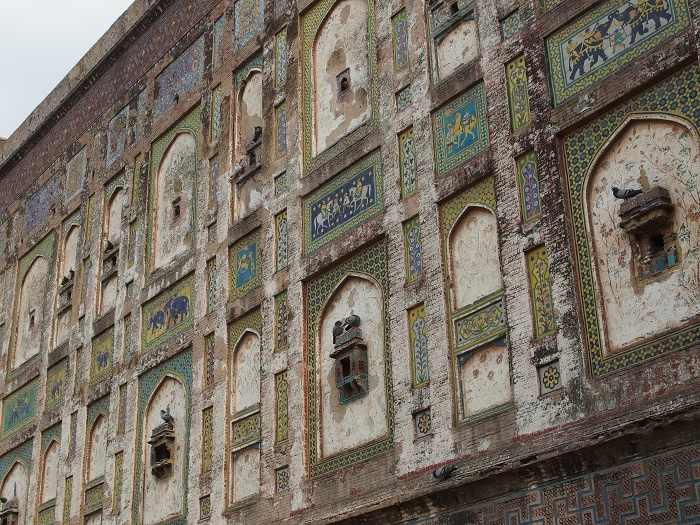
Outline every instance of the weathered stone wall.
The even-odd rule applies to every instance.
[[[437,2],[391,0],[159,1],[134,4],[12,137],[0,145],[0,381],[3,391],[0,448],[1,496],[12,497],[16,481],[21,523],[240,523],[502,523],[517,509],[519,522],[621,523],[633,514],[654,523],[689,523],[697,517],[698,330],[697,39],[700,4],[694,0],[639,5],[653,15],[637,26],[627,2],[588,0]],[[669,229],[678,256],[656,275],[642,277],[610,187],[644,187],[642,170],[650,185],[669,189],[673,212]],[[336,320],[357,313],[368,350],[368,394],[342,404],[335,374],[331,332]],[[153,476],[150,439],[166,407],[174,420],[173,473],[161,480]],[[444,482],[431,476],[436,467],[454,464],[460,468]],[[54,467],[47,447],[55,438],[62,458]],[[597,38],[602,38],[606,60],[593,55]],[[348,92],[338,89],[349,67]],[[59,284],[72,267],[73,283]],[[118,245],[110,257],[105,241]]]

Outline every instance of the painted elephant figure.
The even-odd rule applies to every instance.
[[[148,327],[152,333],[160,328],[164,325],[165,321],[165,314],[163,310],[159,310],[150,318]]]
[[[189,307],[189,299],[185,296],[177,296],[169,299],[166,303],[164,308],[168,314],[168,320],[167,327],[170,327],[171,322],[175,325],[182,321],[187,316]]]
[[[586,61],[590,60],[590,67],[594,66],[601,58],[604,63],[608,59],[604,49],[604,39],[607,34],[606,28],[597,27],[595,31],[588,31],[583,41],[569,50],[570,73],[569,80],[574,80],[577,74],[582,77],[586,72]]]
[[[631,29],[630,39],[630,45],[634,44],[637,37],[642,36],[648,32],[648,28],[644,27],[649,20],[654,21],[654,30],[658,30],[662,24],[662,20],[669,22],[672,18],[664,0],[640,0],[636,6],[630,6],[622,12],[611,15]]]

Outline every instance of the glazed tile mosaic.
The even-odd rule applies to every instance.
[[[36,379],[5,398],[3,404],[2,430],[1,434],[3,438],[13,433],[34,420],[36,414],[38,393],[39,389],[39,380]]]
[[[378,150],[346,170],[307,197],[303,198],[303,250],[305,256],[310,254],[381,212],[384,206],[381,150]]]
[[[214,418],[213,411],[213,407],[209,407],[202,411],[202,450],[201,469],[202,473],[206,473],[212,470],[214,431],[213,422]]]
[[[87,158],[86,149],[84,146],[74,157],[69,160],[66,166],[66,175],[64,193],[64,201],[67,202],[77,195],[81,191],[85,174],[87,169]]]
[[[256,231],[236,243],[231,249],[229,253],[229,266],[231,278],[230,283],[230,292],[232,298],[241,297],[257,286],[261,283],[261,274],[259,266],[261,258],[260,232]]]
[[[128,384],[124,384],[119,386],[119,404],[118,409],[117,434],[123,434],[126,429],[126,422],[128,395]]]
[[[545,246],[541,246],[527,253],[528,275],[530,284],[531,304],[534,326],[534,334],[536,338],[550,333],[555,330],[554,311],[548,253]]]
[[[73,477],[71,476],[66,478],[65,483],[64,495],[63,514],[63,518],[62,525],[70,525],[71,505],[73,489]]]
[[[68,457],[70,459],[74,458],[76,453],[77,441],[78,414],[78,413],[76,412],[71,413],[70,420],[69,450]]]
[[[257,70],[262,71],[263,59],[261,55],[258,55],[253,58],[242,68],[236,72],[235,81],[235,92],[238,93],[239,92],[243,82],[249,75],[252,70]]]
[[[456,317],[453,322],[454,328],[454,339],[458,350],[469,348],[503,334],[507,329],[505,310],[502,298],[499,294],[494,303],[492,299],[486,306],[479,309],[475,312]]]
[[[287,348],[289,343],[288,336],[288,322],[289,314],[288,293],[286,290],[275,297],[275,351],[281,351]]]
[[[211,314],[215,311],[216,303],[217,281],[217,268],[216,259],[214,258],[207,262],[207,314]]]
[[[220,85],[212,90],[211,105],[212,109],[211,124],[211,128],[210,132],[212,141],[215,141],[219,139],[221,126],[221,98],[222,94]]]
[[[45,402],[46,410],[50,410],[60,406],[65,394],[68,381],[68,360],[64,358],[64,360],[50,368],[47,373],[47,381]]]
[[[677,117],[697,128],[700,123],[700,111],[698,99],[694,94],[698,88],[699,69],[697,64],[693,64],[663,82],[602,115],[597,119],[570,134],[564,140],[566,175],[573,232],[572,244],[576,251],[576,273],[579,277],[586,335],[585,342],[592,375],[599,376],[644,361],[674,350],[696,344],[700,337],[700,327],[696,324],[668,332],[649,341],[630,346],[623,351],[607,354],[604,348],[598,306],[600,298],[592,263],[593,254],[590,245],[590,234],[587,224],[586,196],[588,178],[598,157],[612,136],[627,125],[628,119],[643,115],[655,115],[664,114]]]
[[[28,198],[25,204],[24,213],[24,221],[22,231],[22,235],[26,237],[49,218],[60,194],[60,187],[58,175],[54,175],[47,181]]]
[[[113,163],[125,149],[129,132],[129,106],[127,105],[114,117],[110,121],[108,126],[107,141],[107,155],[106,162],[107,166]]]
[[[531,119],[530,113],[528,87],[528,83],[524,56],[522,55],[505,65],[507,78],[511,123],[511,130],[514,132],[518,131],[530,123]]]
[[[287,370],[275,376],[276,413],[275,442],[279,443],[287,440],[289,436],[288,420],[289,416],[288,409],[288,389]]]
[[[308,398],[307,403],[307,448],[309,471],[309,477],[315,477],[366,460],[393,448],[395,415],[394,410],[392,356],[388,323],[384,323],[384,338],[386,386],[387,420],[388,436],[351,451],[343,452],[324,460],[319,455],[319,432],[320,416],[319,381],[324,380],[317,376],[317,324],[321,310],[334,289],[349,272],[358,272],[367,275],[378,283],[382,293],[382,307],[385,318],[389,318],[389,305],[387,245],[386,240],[382,240],[350,259],[343,262],[327,273],[310,281],[307,286],[306,346]]]
[[[172,358],[140,377],[136,428],[143,428],[147,404],[153,393],[166,375],[176,377],[183,385],[186,390],[186,402],[184,428],[190,428],[190,391],[192,387],[192,355],[191,350],[187,350]],[[142,489],[142,470],[147,463],[142,456],[144,448],[143,442],[144,434],[139,432],[136,439],[136,456],[134,460],[135,468],[133,494],[140,494]],[[182,443],[184,469],[182,483],[187,487],[189,458],[189,440],[186,432]],[[182,505],[182,514],[168,519],[168,525],[186,525],[188,512],[188,498],[183,498]],[[131,524],[139,525],[141,498],[135,496],[132,500]]]
[[[120,451],[114,454],[114,474],[113,487],[112,510],[113,513],[119,513],[121,509],[123,484],[123,475],[124,451]]]
[[[417,216],[404,223],[405,265],[406,263],[406,279],[408,283],[414,282],[423,276],[422,256],[422,248],[419,216]]]
[[[560,369],[559,360],[554,361],[554,362],[538,367],[537,371],[539,380],[540,390],[540,395],[546,394],[558,390],[562,388],[561,374]]]
[[[142,321],[142,353],[146,353],[191,326],[194,318],[194,274],[191,274],[146,303],[143,308]]]
[[[667,0],[653,3],[646,0],[608,0],[571,24],[559,30],[545,40],[549,58],[553,103],[555,107],[604,79],[619,69],[645,54],[667,40],[689,28],[691,23],[687,0]],[[636,16],[642,7],[644,3],[643,16]]]
[[[232,429],[232,445],[237,449],[244,447],[260,439],[260,426],[261,422],[259,413],[257,413],[233,422]]]
[[[392,17],[392,41],[393,47],[394,69],[396,72],[408,67],[409,58],[408,51],[409,31],[406,10],[404,8]]]
[[[276,267],[277,271],[281,270],[287,267],[288,261],[288,250],[287,227],[287,212],[285,211],[275,216],[275,229],[276,251]]]
[[[0,479],[4,479],[16,462],[20,463],[29,471],[32,460],[32,451],[34,442],[30,439],[19,446],[5,453],[0,459]]]
[[[287,32],[286,28],[276,34],[275,41],[275,85],[278,87],[285,84],[287,76]]]
[[[262,31],[264,24],[264,0],[237,0],[234,5],[234,50],[238,50],[251,40],[258,32]]]
[[[220,16],[215,22],[213,26],[213,68],[216,69],[221,65],[224,53],[225,26],[224,17]]]
[[[516,159],[516,164],[520,191],[521,215],[523,220],[527,221],[541,215],[542,211],[540,200],[539,176],[537,168],[537,159],[534,151],[530,151]]]
[[[289,467],[285,466],[275,471],[275,480],[276,492],[284,491],[289,489]]]
[[[92,342],[90,370],[90,385],[94,385],[103,380],[111,377],[114,349],[114,329],[112,328],[96,337]]]
[[[417,171],[415,151],[414,133],[413,126],[399,135],[399,168],[401,180],[401,197],[403,198],[413,193],[417,188]]]
[[[285,172],[275,177],[274,181],[275,185],[275,193],[280,194],[284,192],[287,188],[287,176]]]
[[[432,435],[432,421],[430,408],[425,410],[421,411],[414,414],[415,435],[417,439],[431,435]]]
[[[283,103],[275,108],[275,123],[276,127],[275,140],[275,147],[276,155],[278,158],[284,155],[287,150],[287,126],[286,103]]]
[[[409,336],[412,360],[412,379],[414,388],[427,384],[429,380],[427,323],[424,303],[408,310]]]
[[[502,40],[509,38],[516,34],[520,29],[520,16],[519,12],[515,12],[507,17],[501,21],[501,34]]]
[[[479,85],[441,108],[433,114],[433,122],[436,162],[436,175],[444,175],[454,168],[462,164],[488,148],[489,143],[484,86]]]
[[[154,120],[162,117],[174,102],[176,97],[183,97],[193,90],[202,80],[204,64],[204,38],[201,37],[189,47],[157,76],[155,80],[155,97],[153,111]]]
[[[409,85],[396,93],[396,101],[397,111],[401,111],[405,109],[411,105],[412,99],[412,93],[411,86]]]
[[[545,12],[549,11],[560,4],[566,0],[540,0],[540,3],[542,7]]]
[[[211,503],[211,499],[209,495],[200,498],[200,512],[199,519],[201,520],[206,519],[211,517],[212,512]]]
[[[212,209],[216,207],[218,203],[219,181],[219,160],[218,155],[210,159],[209,172],[209,186],[208,190],[209,194],[209,208]]]

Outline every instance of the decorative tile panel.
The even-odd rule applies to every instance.
[[[214,209],[218,204],[219,180],[219,163],[218,154],[210,160],[209,173],[209,208]]]
[[[276,34],[275,41],[275,86],[279,87],[285,84],[287,75],[287,32],[286,28]]]
[[[417,188],[417,171],[415,151],[414,132],[413,126],[399,135],[399,168],[401,180],[401,197],[403,198],[413,193]]]
[[[409,31],[406,10],[404,8],[392,17],[392,37],[394,64],[394,71],[400,71],[408,67],[409,63],[408,45],[409,39]]]
[[[407,282],[410,283],[420,279],[423,275],[422,258],[422,247],[419,216],[417,216],[404,223],[404,239],[405,253],[406,275]]]
[[[206,519],[211,517],[212,510],[211,507],[211,501],[210,494],[200,498],[200,514],[199,519],[201,520]]]
[[[155,96],[153,112],[154,119],[161,118],[173,103],[176,97],[183,97],[195,89],[202,79],[204,64],[204,38],[202,36],[188,48],[155,78]]]
[[[187,329],[192,325],[194,316],[193,308],[194,302],[194,274],[190,275],[149,301],[144,305],[142,317],[142,353],[146,353],[165,341]]]
[[[545,12],[549,11],[555,7],[561,4],[565,0],[540,0],[542,7]]]
[[[118,410],[117,433],[122,435],[126,429],[127,410],[128,396],[128,386],[126,383],[119,386],[119,403]]]
[[[205,345],[206,357],[205,364],[206,368],[204,378],[205,386],[210,386],[214,384],[215,349],[215,337],[213,332],[205,337]]]
[[[377,150],[361,161],[349,168],[314,192],[303,199],[303,255],[308,255],[354,228],[382,211],[384,206],[381,151]]]
[[[274,178],[275,188],[275,193],[279,195],[284,192],[287,188],[287,176],[286,171]]]
[[[412,102],[412,93],[411,86],[409,85],[396,93],[396,101],[397,111],[401,111],[407,108]]]
[[[85,146],[83,147],[75,156],[68,161],[66,168],[66,176],[64,192],[64,201],[67,202],[80,193],[87,168],[87,158]]]
[[[129,360],[132,352],[132,339],[131,328],[132,314],[130,313],[125,316],[123,320],[122,331],[122,349],[123,359],[125,362]],[[127,284],[127,297],[133,297],[129,290]]]
[[[510,15],[501,21],[501,34],[502,40],[505,40],[516,34],[520,29],[520,15],[517,11]]]
[[[537,160],[535,151],[531,151],[517,158],[516,162],[520,193],[521,209],[521,214],[524,222],[539,216],[542,211],[540,199],[539,178],[537,167]]]
[[[479,85],[445,105],[433,114],[433,121],[437,175],[444,175],[454,168],[462,164],[488,148],[489,143],[484,86]]]
[[[657,2],[646,0],[609,0],[545,39],[549,58],[553,103],[555,107],[611,75],[617,70],[639,58],[669,39],[690,28],[690,15],[687,0],[669,0]]]
[[[360,271],[377,282],[382,292],[381,301],[385,319],[389,319],[389,304],[387,246],[387,240],[382,240],[355,256],[337,265],[327,273],[312,280],[307,284],[306,347],[306,363],[308,392],[307,407],[307,445],[309,476],[313,478],[373,457],[393,448],[394,428],[394,408],[392,358],[389,328],[389,323],[384,323],[384,361],[386,380],[387,423],[388,435],[384,438],[355,450],[340,453],[328,459],[322,459],[319,454],[319,429],[320,419],[319,410],[321,402],[318,396],[318,382],[327,379],[317,377],[317,325],[321,311],[332,292],[348,273]]]
[[[242,47],[264,28],[264,4],[263,0],[237,0],[234,5],[234,52]]]
[[[412,360],[412,372],[413,388],[427,384],[429,380],[427,323],[424,303],[408,310],[409,336]]]
[[[212,258],[207,263],[207,314],[214,313],[217,302],[216,300],[217,288],[217,270],[216,259]]]
[[[521,55],[506,65],[506,72],[508,88],[509,102],[511,122],[511,131],[517,132],[531,122],[529,102],[528,83],[525,61],[523,55]]]
[[[133,267],[136,261],[137,244],[138,226],[138,218],[129,224],[129,242],[127,250],[127,267],[129,268]]]
[[[36,415],[36,406],[39,388],[39,379],[36,379],[5,398],[3,405],[2,430],[1,434],[3,438],[18,430],[34,420]]]
[[[143,156],[140,152],[134,160],[134,166],[132,178],[130,203],[131,202],[132,206],[136,204],[138,200],[139,196],[140,178],[141,170],[143,163]]]
[[[146,114],[147,92],[144,88],[139,94],[137,98],[137,113],[135,135],[135,141],[137,141],[144,136],[145,132],[146,122]]]
[[[287,370],[275,376],[276,411],[275,443],[279,443],[287,440],[289,436],[288,421],[288,387]]]
[[[214,438],[213,433],[213,407],[210,407],[203,410],[202,421],[202,450],[201,469],[202,473],[206,473],[212,471],[213,447]]]
[[[92,345],[90,369],[90,386],[94,385],[101,381],[110,378],[112,374],[112,367],[114,351],[114,328],[111,328],[104,332],[92,341]]]
[[[121,509],[123,482],[123,474],[124,452],[120,451],[115,454],[114,463],[113,499],[112,504],[112,513],[119,513]]]
[[[59,363],[50,368],[47,373],[47,381],[45,402],[47,411],[59,407],[64,397],[68,380],[68,359],[64,359]]]
[[[260,232],[256,231],[234,244],[229,253],[229,260],[231,280],[230,285],[230,290],[231,298],[241,297],[257,286],[261,283],[261,274],[259,265],[261,260]]]
[[[75,458],[77,440],[78,415],[77,411],[71,414],[70,419],[70,428],[69,445],[69,449],[68,458],[71,459]]]
[[[538,338],[553,332],[556,330],[555,323],[549,260],[546,248],[545,246],[541,246],[527,253],[528,277],[529,275],[531,302],[534,326],[534,336]]]
[[[496,302],[488,305],[466,315],[458,317],[454,320],[454,337],[457,349],[461,349],[474,346],[503,334],[507,329],[505,311],[503,301],[504,300],[500,299]]]
[[[233,422],[232,427],[232,445],[237,448],[244,446],[252,442],[259,440],[260,436],[260,414],[257,413],[247,417]]]
[[[224,17],[220,16],[215,22],[213,26],[213,69],[216,70],[222,63],[224,53],[225,25]]]
[[[219,139],[221,127],[221,87],[220,85],[212,90],[211,105],[211,126],[210,133],[212,142]]]
[[[276,157],[278,158],[284,155],[287,150],[287,128],[286,107],[286,103],[283,103],[275,108],[275,123],[276,127],[275,140],[275,145]]]
[[[49,525],[54,523],[55,517],[55,498],[39,506],[37,520],[38,525]]]
[[[31,472],[32,452],[34,441],[30,439],[19,446],[5,453],[0,459],[0,479],[4,479],[15,463],[19,461],[27,470],[27,472]]]
[[[215,221],[214,223],[210,224],[207,229],[207,235],[208,241],[212,242],[216,240],[217,234],[217,225]]]
[[[49,179],[26,200],[24,210],[24,221],[22,231],[22,235],[26,237],[35,229],[46,221],[52,213],[52,209],[57,202],[60,195],[60,187],[58,175],[54,175]]]
[[[116,115],[111,119],[108,125],[107,142],[107,150],[106,165],[108,166],[114,162],[121,154],[125,150],[129,132],[129,106],[127,105]]]
[[[91,404],[88,408],[87,423],[86,428],[90,429],[93,425],[96,420],[100,415],[104,417],[108,422],[110,419],[110,397],[111,396],[107,395]]]
[[[70,525],[71,505],[73,486],[73,477],[71,476],[66,478],[65,483],[64,499],[63,512],[63,516],[62,525]]]
[[[255,69],[262,71],[263,62],[262,55],[257,55],[250,60],[245,66],[236,72],[235,81],[235,92],[239,93],[243,82],[249,75],[251,71]]]
[[[275,471],[275,484],[276,492],[284,491],[289,489],[289,466],[284,467],[280,468]]]
[[[275,297],[275,351],[281,351],[287,348],[289,343],[288,336],[288,322],[289,316],[288,293],[286,290]]]
[[[417,439],[432,435],[432,425],[431,410],[427,409],[421,411],[414,414],[415,435]]]
[[[99,483],[92,486],[87,487],[85,491],[83,512],[90,512],[101,508],[103,504],[104,490],[105,486],[103,477],[98,478]]]
[[[288,250],[287,227],[287,213],[286,210],[275,216],[275,228],[276,250],[276,267],[277,271],[287,267],[288,261]]]
[[[537,370],[540,388],[540,395],[542,395],[561,389],[562,385],[559,361],[557,360],[553,362],[537,368]]]

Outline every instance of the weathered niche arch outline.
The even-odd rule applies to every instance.
[[[9,474],[14,471],[15,467],[23,468],[27,474],[27,483],[29,480],[29,475],[32,465],[33,439],[30,439],[18,447],[8,452],[0,458],[0,494],[5,497],[11,498],[13,494],[8,491],[5,486]],[[20,515],[20,523],[26,522],[26,510],[27,506],[25,501],[25,511],[24,515]],[[7,495],[1,492],[8,492]],[[28,487],[24,490],[28,491]]]
[[[256,336],[261,345],[262,321],[260,308],[246,314],[229,325],[228,330],[228,359],[229,371],[227,375],[227,442],[225,464],[225,507],[229,507],[233,504],[248,499],[234,500],[234,495],[233,477],[235,465],[234,455],[239,454],[259,446],[260,434],[260,416],[262,399],[257,403],[233,414],[232,406],[234,385],[234,363],[239,345],[248,334]],[[244,430],[239,439],[234,438],[234,425],[240,425]],[[258,463],[258,481],[260,473],[260,467]],[[260,461],[258,448],[258,461]]]
[[[442,205],[439,211],[442,242],[443,268],[446,308],[448,312],[451,353],[451,362],[454,420],[456,424],[478,417],[485,417],[510,406],[509,401],[464,418],[463,403],[460,381],[460,366],[476,352],[502,343],[508,348],[506,314],[503,298],[504,292],[502,278],[498,289],[478,298],[474,302],[460,306],[455,302],[453,282],[455,278],[453,262],[452,243],[454,230],[472,210],[484,210],[493,215],[496,228],[496,238],[500,237],[497,223],[494,178],[488,177],[475,184]],[[485,330],[471,330],[471,323],[488,326]],[[501,254],[498,247],[498,274],[502,276]],[[510,371],[511,357],[508,349],[508,370]],[[512,378],[509,373],[509,387],[512,393]]]
[[[301,58],[302,74],[302,175],[306,175],[324,163],[330,158],[358,141],[369,133],[379,122],[379,111],[378,104],[379,98],[378,83],[377,50],[374,0],[368,0],[368,21],[369,95],[369,103],[371,107],[371,118],[357,129],[342,138],[316,156],[313,155],[313,138],[314,128],[313,71],[315,60],[313,54],[314,45],[319,30],[335,6],[340,0],[321,0],[302,16],[301,26],[302,40],[302,54]]]
[[[309,472],[309,477],[315,477],[372,457],[393,448],[395,422],[391,349],[389,323],[384,322],[384,350],[387,414],[387,436],[356,449],[340,453],[326,460],[322,459],[319,454],[318,432],[320,423],[319,416],[319,381],[324,380],[317,375],[317,336],[319,315],[332,290],[338,285],[349,272],[367,276],[377,282],[382,295],[382,309],[385,321],[389,319],[387,241],[384,239],[369,247],[325,274],[314,279],[307,284],[305,297],[306,305],[306,351],[307,375],[305,383],[307,404],[307,449]]]
[[[56,236],[54,232],[51,232],[20,259],[15,284],[13,311],[12,319],[11,336],[8,353],[7,366],[7,379],[10,380],[14,378],[27,368],[39,358],[40,353],[30,358],[24,363],[18,367],[14,367],[16,357],[17,341],[17,333],[19,326],[18,320],[20,304],[20,294],[27,274],[30,268],[38,257],[44,257],[47,262],[46,288],[45,293],[50,289],[50,279],[53,274],[51,268],[54,261],[54,247]],[[42,320],[45,321],[47,312],[46,309],[47,305],[53,304],[53,301],[44,301]],[[42,338],[40,345],[44,344],[45,339],[42,332]]]
[[[88,407],[88,411],[85,429],[83,452],[83,461],[82,470],[84,482],[84,486],[87,492],[92,485],[88,483],[97,479],[101,479],[101,475],[93,479],[89,479],[89,473],[91,466],[91,452],[92,444],[91,442],[96,423],[99,418],[104,418],[104,423],[107,427],[105,432],[108,433],[109,425],[110,400],[108,395],[95,402]],[[107,458],[106,445],[105,445],[105,462]]]
[[[37,514],[39,522],[42,523],[41,519],[41,515],[50,516],[50,520],[55,519],[55,509],[58,493],[58,482],[60,478],[59,473],[61,465],[60,457],[61,437],[61,425],[58,424],[42,433],[42,445],[41,468],[39,483],[40,490],[37,490],[37,497],[38,509]],[[47,479],[47,471],[49,459],[49,452],[55,454],[56,462],[54,466],[56,469],[54,481]],[[51,498],[46,497],[47,488],[52,491]]]
[[[198,105],[180,121],[171,127],[168,131],[151,146],[148,186],[148,204],[146,236],[146,246],[151,248],[154,244],[155,210],[159,169],[169,147],[174,141],[177,135],[181,133],[191,133],[195,141],[195,174],[193,183],[192,202],[192,231],[197,223],[197,193],[199,173],[198,163],[199,155],[201,107]],[[152,282],[154,275],[154,268],[153,263],[154,257],[153,248],[145,249],[145,262],[144,271],[147,283]],[[190,251],[194,249],[194,242]]]
[[[572,246],[574,251],[575,273],[578,277],[578,291],[583,320],[584,338],[590,373],[594,376],[602,376],[608,373],[693,344],[700,339],[700,324],[696,323],[687,325],[656,337],[653,341],[647,340],[611,355],[605,355],[598,312],[589,235],[587,227],[585,201],[586,181],[596,159],[612,134],[621,129],[630,117],[637,118],[648,116],[658,119],[663,115],[674,117],[693,129],[697,137],[700,120],[692,115],[694,111],[689,103],[688,86],[695,84],[700,69],[696,63],[607,113],[564,138],[563,143],[565,171],[567,211],[571,216],[573,235]]]
[[[186,395],[186,415],[185,428],[190,429],[191,413],[192,367],[192,350],[188,349],[166,361],[139,378],[138,415],[136,429],[143,429],[145,412],[153,394],[166,376],[170,376],[181,382],[184,387]],[[145,463],[143,455],[144,447],[144,439],[148,441],[148,436],[144,436],[142,432],[138,432],[136,442],[132,486],[132,508],[131,521],[132,525],[139,525],[141,521],[141,499],[143,470]],[[183,473],[183,486],[187,487],[189,471],[189,432],[184,436]],[[188,498],[186,493],[183,497],[183,514],[168,520],[168,525],[186,525],[188,512]]]

